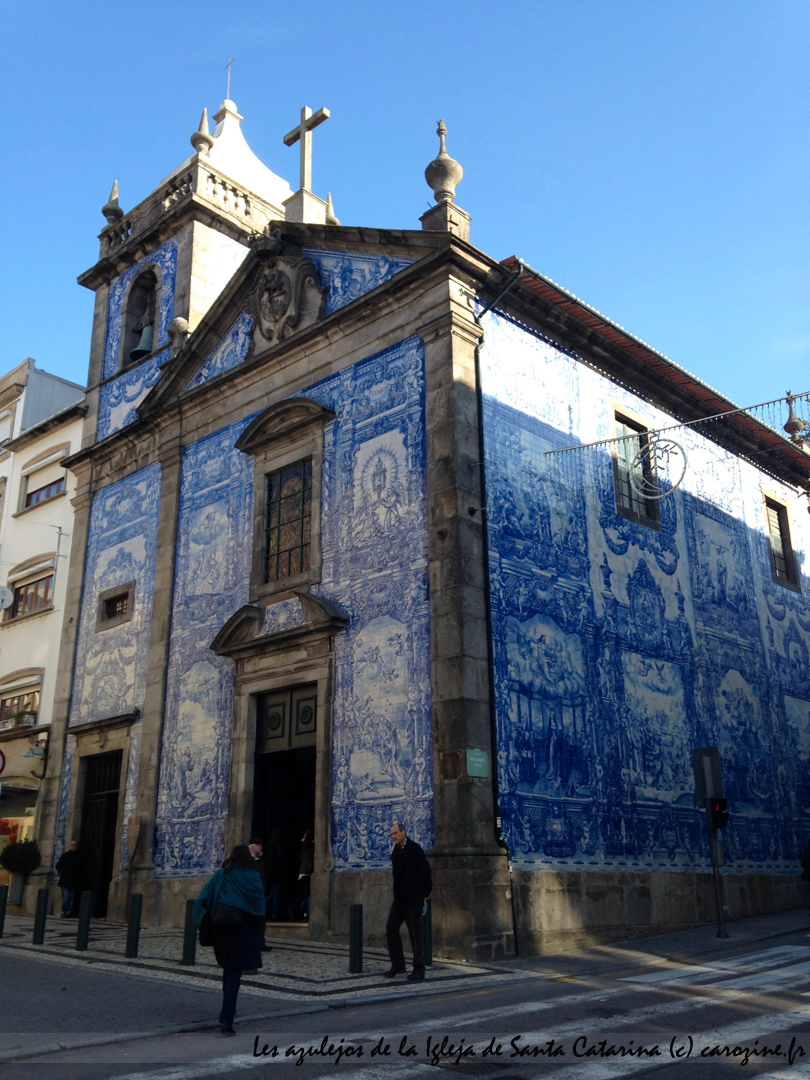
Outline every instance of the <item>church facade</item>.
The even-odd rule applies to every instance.
[[[305,828],[315,832],[309,932],[316,938],[346,935],[350,903],[366,905],[366,927],[380,937],[390,893],[390,823],[399,819],[432,856],[434,942],[445,955],[500,957],[711,920],[711,882],[705,821],[692,793],[691,749],[719,745],[735,816],[728,832],[727,898],[733,914],[752,914],[798,903],[794,871],[810,815],[806,768],[810,746],[809,617],[802,568],[808,533],[794,499],[810,474],[802,449],[747,417],[706,432],[695,422],[733,406],[521,264],[496,262],[469,244],[469,218],[453,201],[460,170],[443,149],[426,174],[437,198],[418,231],[345,227],[309,189],[309,131],[329,114],[301,112],[302,170],[295,194],[248,151],[234,103],[225,101],[210,136],[205,118],[191,140],[196,152],[128,215],[111,195],[98,263],[79,280],[96,293],[83,448],[68,462],[77,479],[70,575],[41,832],[49,869],[71,837],[86,851],[98,916],[121,917],[129,893],[142,892],[146,920],[172,925],[230,847],[257,833],[284,851],[294,881],[296,843]],[[688,470],[679,486],[624,453],[672,423],[683,423]]]

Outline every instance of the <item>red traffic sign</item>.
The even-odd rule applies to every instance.
[[[0,749],[0,774],[2,774],[5,768],[6,764],[6,758],[4,753]]]

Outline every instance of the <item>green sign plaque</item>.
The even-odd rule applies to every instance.
[[[467,770],[467,775],[471,777],[478,777],[487,778],[489,774],[489,758],[488,754],[485,750],[468,748],[466,752]]]

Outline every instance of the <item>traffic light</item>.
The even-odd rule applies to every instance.
[[[724,829],[727,824],[729,818],[728,801],[724,798],[715,798],[709,801],[708,806],[709,825],[712,830]]]

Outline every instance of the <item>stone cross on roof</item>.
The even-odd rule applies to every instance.
[[[285,145],[291,146],[300,139],[300,189],[311,192],[312,142],[312,130],[331,116],[328,109],[320,108],[314,115],[309,107],[302,107],[301,112],[301,121],[299,126],[290,131],[283,139]]]

